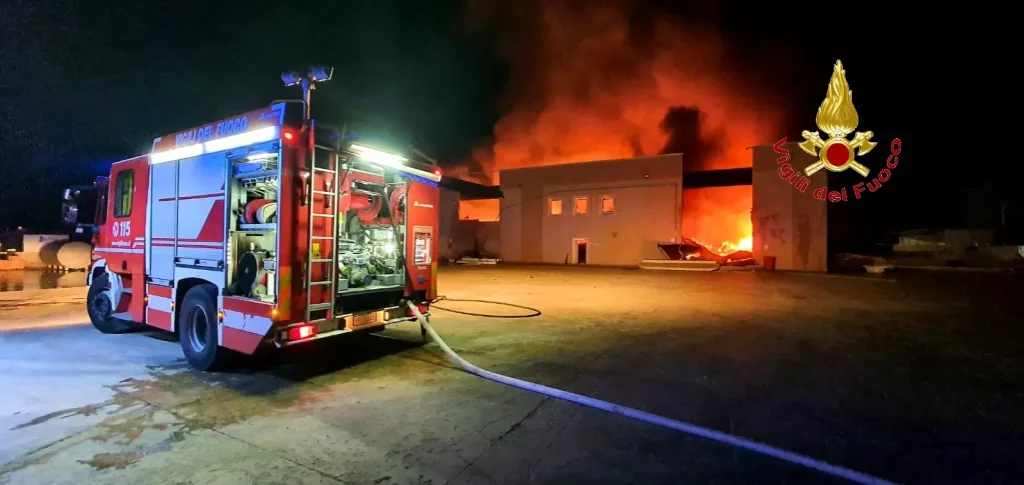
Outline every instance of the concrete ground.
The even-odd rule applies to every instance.
[[[1021,282],[1001,275],[910,275],[884,279],[772,273],[687,273],[539,267],[475,267],[443,270],[440,291],[452,298],[500,300],[540,308],[545,314],[534,319],[486,319],[435,311],[434,326],[464,358],[494,371],[746,437],[901,483],[1024,483],[1024,412],[1024,384]],[[374,336],[341,339],[264,356],[226,374],[201,374],[186,369],[174,339],[162,334],[101,335],[87,325],[80,304],[67,295],[27,307],[0,300],[0,484],[237,484],[746,483],[840,483],[825,476],[699,438],[497,384],[454,369],[436,347]],[[513,312],[509,309],[452,301],[437,306],[474,312]],[[410,324],[387,332],[387,336],[415,341],[420,333]]]

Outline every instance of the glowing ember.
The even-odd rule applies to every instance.
[[[713,246],[704,244],[698,240],[697,241],[702,246],[714,252],[724,256],[740,251],[750,251],[754,249],[754,237],[743,237],[737,241],[723,240],[721,244],[717,248]]]
[[[752,251],[752,223],[751,219],[752,197],[752,186],[734,186],[683,190],[683,206],[682,225],[683,235],[699,243],[710,251],[723,256],[740,250]]]

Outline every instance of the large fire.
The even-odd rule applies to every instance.
[[[752,188],[748,186],[734,186],[683,190],[683,209],[682,224],[684,235],[688,236],[708,249],[721,255],[725,255],[741,250],[752,251],[752,224],[750,211],[752,206]]]
[[[494,127],[494,145],[474,152],[475,170],[487,174],[497,184],[497,171],[518,167],[625,158],[683,151],[686,171],[749,167],[752,155],[745,148],[763,143],[776,135],[777,112],[762,103],[771,96],[756,89],[762,85],[744,83],[752,68],[737,69],[730,65],[728,47],[715,32],[653,13],[644,18],[621,2],[575,2],[567,0],[541,0],[501,3],[469,0],[471,18],[497,28],[502,35],[503,52],[510,62],[509,109]],[[684,213],[689,214],[696,205],[705,211],[698,216],[684,216],[683,227],[686,236],[710,243],[709,249],[719,250],[723,242],[739,247],[750,246],[750,187],[720,189],[697,189],[683,193],[701,193],[684,197]],[[462,204],[459,214],[496,221],[497,214],[488,214],[483,208]]]

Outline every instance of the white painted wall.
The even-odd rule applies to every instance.
[[[636,265],[643,259],[661,257],[656,243],[677,241],[681,234],[682,174],[682,154],[569,164],[502,171],[500,177],[503,195],[500,223],[501,260],[509,262],[546,263],[573,262],[574,239],[588,239],[588,264],[626,266]],[[588,197],[588,214],[573,214],[574,197]],[[601,213],[601,196],[614,197],[615,211],[609,215]],[[562,199],[562,215],[550,215],[549,204],[550,199]]]

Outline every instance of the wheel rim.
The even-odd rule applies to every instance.
[[[200,308],[194,308],[189,317],[188,334],[190,343],[195,351],[200,352],[207,346],[209,339],[209,321],[204,311]]]
[[[98,318],[104,320],[110,318],[112,312],[111,303],[108,297],[103,293],[98,293],[93,297],[92,306],[93,310]]]

